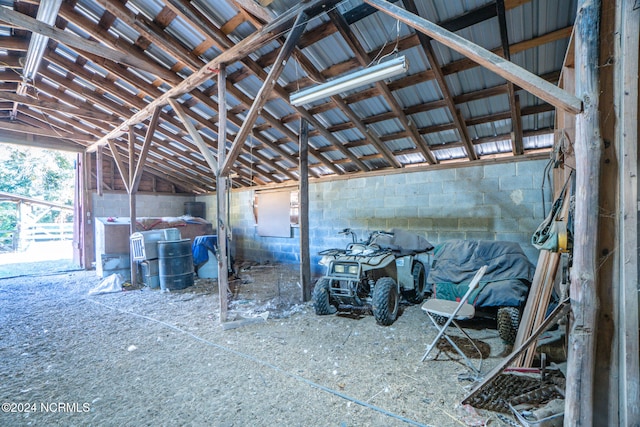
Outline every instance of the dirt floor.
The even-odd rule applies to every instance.
[[[166,293],[146,288],[89,296],[88,292],[100,282],[94,271],[76,271],[44,276],[23,276],[0,279],[0,385],[0,425],[64,426],[79,425],[121,426],[172,425],[191,426],[454,426],[509,425],[492,413],[459,405],[473,383],[457,378],[468,371],[456,354],[445,351],[435,360],[419,361],[436,331],[419,306],[403,306],[401,315],[391,327],[378,326],[372,316],[316,316],[311,303],[300,304],[299,272],[290,266],[243,265],[233,283],[229,316],[235,329],[220,326],[218,290],[215,280],[197,280],[195,285],[184,290]],[[504,346],[494,329],[477,328],[468,330],[486,356],[481,371],[486,372],[501,361]]]

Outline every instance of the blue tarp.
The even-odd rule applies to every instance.
[[[199,236],[195,237],[192,246],[192,252],[194,265],[197,267],[207,262],[209,258],[208,251],[210,251],[215,254],[217,250],[217,235],[206,235],[204,236]]]

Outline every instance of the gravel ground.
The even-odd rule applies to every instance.
[[[385,426],[424,425],[440,426],[505,425],[493,413],[458,406],[472,384],[457,377],[468,370],[455,354],[441,353],[436,361],[419,361],[436,331],[418,306],[404,306],[401,316],[391,327],[378,326],[372,316],[316,316],[310,303],[300,304],[297,272],[288,266],[261,265],[244,267],[233,285],[229,317],[244,326],[225,329],[219,324],[217,282],[203,279],[185,290],[166,293],[145,288],[92,296],[87,293],[101,281],[92,271],[69,272],[45,276],[28,276],[0,279],[0,400],[3,404],[0,425],[67,426],[77,425],[116,426]],[[501,361],[500,355],[505,349],[495,330],[477,328],[469,331],[485,353],[483,373]]]

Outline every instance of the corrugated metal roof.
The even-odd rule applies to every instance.
[[[313,148],[322,151],[312,169],[319,174],[332,174],[331,163],[348,172],[359,170],[357,165],[343,154],[334,143],[346,145],[351,153],[373,170],[392,166],[358,128],[364,126],[383,139],[398,161],[406,165],[424,163],[423,149],[432,147],[438,160],[463,159],[468,156],[453,121],[455,110],[460,110],[472,142],[476,140],[476,152],[482,156],[512,152],[510,102],[503,77],[463,61],[463,56],[435,41],[431,42],[438,64],[429,64],[426,54],[415,38],[413,29],[380,12],[368,13],[362,0],[344,0],[333,8],[348,17],[350,30],[367,55],[364,62],[378,63],[396,55],[405,55],[409,62],[409,73],[385,81],[392,92],[392,102],[372,84],[339,95],[362,123],[351,124],[350,116],[327,98],[306,106],[320,125],[334,133],[330,141],[312,127],[310,139]],[[258,30],[252,21],[245,18],[234,4],[225,0],[195,0],[181,3],[187,15],[178,14],[163,0],[130,0],[124,4],[79,0],[72,9],[96,25],[107,25],[108,37],[89,33],[86,23],[68,22],[65,30],[84,38],[94,37],[104,43],[127,51],[183,78],[194,73],[193,58],[210,61],[221,53],[218,42],[235,44]],[[122,114],[125,118],[177,83],[151,72],[84,58],[82,52],[57,42],[54,53],[58,57],[47,61],[47,73],[37,83],[44,92],[65,94],[62,103],[85,102],[98,112]],[[506,10],[508,36],[512,48],[511,61],[536,74],[558,76],[567,47],[569,30],[575,19],[577,0],[533,0]],[[279,87],[262,108],[281,123],[262,116],[256,121],[255,140],[251,137],[240,156],[246,163],[237,167],[240,174],[247,173],[246,162],[255,163],[255,169],[283,180],[290,179],[277,168],[294,168],[290,161],[281,157],[280,151],[297,155],[297,140],[290,135],[298,132],[298,114],[282,91],[308,85],[309,75],[295,59],[289,60],[278,80]],[[236,115],[227,125],[233,139],[258,93],[287,32],[248,54],[251,59],[228,64],[227,73],[234,76],[233,85],[250,100],[228,94],[226,104]],[[302,52],[318,72],[331,79],[362,68],[355,52],[334,27],[326,13],[322,13],[308,22],[305,37],[321,27],[324,35],[310,44],[306,41]],[[156,149],[175,159],[162,167],[189,164],[197,172],[207,168],[186,132],[180,128],[171,108],[165,107],[156,140],[166,143]],[[526,151],[552,146],[552,137],[540,133],[553,131],[555,113],[546,103],[518,89]],[[184,95],[179,98],[191,109],[202,134],[210,141],[217,143],[217,135],[209,128],[217,116],[217,81],[213,73],[211,78],[197,86],[201,96]],[[446,0],[415,3],[420,15],[434,22],[448,22],[492,4],[492,0]],[[502,52],[498,18],[494,16],[455,32],[484,48]],[[273,17],[304,4],[294,0],[273,0],[268,10]],[[82,127],[81,132],[102,135],[110,127],[96,125],[95,121],[80,118],[73,122]],[[140,15],[135,26],[105,13],[105,8],[131,12],[131,20]],[[436,65],[444,67],[445,91],[427,73]],[[33,11],[32,5],[0,0],[3,5]],[[189,19],[189,14],[198,15],[208,27],[203,29]],[[405,119],[414,124],[421,136],[417,139],[406,127]],[[456,105],[451,110],[442,99],[448,91]],[[65,61],[83,70],[76,75],[65,69]],[[62,126],[67,113],[60,113],[51,121]],[[13,33],[13,29],[0,26],[0,38]],[[530,41],[542,36],[553,38],[540,45]],[[260,159],[250,152],[253,146],[259,147]],[[260,140],[279,145],[278,149],[269,147]],[[276,129],[283,125],[290,129],[285,133]],[[399,118],[389,112],[404,110]],[[242,186],[250,183],[251,177],[245,177]],[[73,82],[73,86],[66,88],[63,81]],[[150,39],[147,33],[160,32]],[[179,62],[184,68],[175,70]],[[155,22],[151,28],[145,22]]]

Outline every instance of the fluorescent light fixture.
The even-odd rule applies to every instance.
[[[34,79],[48,42],[49,38],[33,31],[32,34],[23,69],[23,78],[27,80],[32,80]],[[54,24],[59,11],[62,0],[42,0],[39,5],[36,19],[50,26]]]
[[[298,106],[315,101],[371,83],[379,81],[399,74],[406,73],[408,69],[408,62],[405,55],[358,71],[329,81],[320,85],[309,88],[293,93],[290,97],[290,103],[294,106]]]

